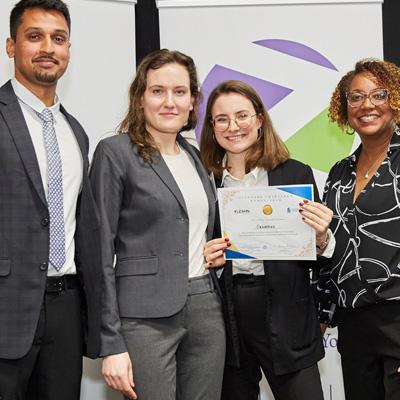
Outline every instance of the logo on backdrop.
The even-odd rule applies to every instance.
[[[337,125],[329,122],[328,117],[328,108],[326,107],[299,130],[291,135],[286,141],[292,157],[304,162],[313,168],[327,173],[333,164],[338,160],[347,156],[350,152],[353,144],[354,136],[344,135]],[[202,85],[203,100],[199,108],[199,120],[203,122],[207,99],[214,87],[226,80],[241,80],[255,88],[261,97],[267,109],[270,110],[295,90],[284,86],[219,65],[214,65],[206,77]],[[255,44],[288,55],[333,71],[338,71],[334,64],[319,52],[301,43],[283,39],[266,39],[253,42]],[[196,138],[200,139],[202,123],[200,121],[196,130]],[[319,145],[321,151],[315,152],[315,143]]]

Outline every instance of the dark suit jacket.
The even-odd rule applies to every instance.
[[[183,308],[187,299],[188,285],[189,220],[184,199],[174,179],[162,157],[155,157],[152,163],[144,162],[127,134],[112,136],[100,142],[94,156],[90,177],[96,201],[100,210],[101,220],[103,266],[105,273],[105,296],[103,312],[102,347],[102,355],[114,354],[126,351],[124,340],[120,332],[120,317],[137,318],[155,318],[172,316]],[[181,147],[187,151],[195,166],[203,185],[209,204],[209,215],[207,233],[208,239],[212,237],[215,213],[215,197],[210,180],[200,160],[197,150],[178,134],[177,139]],[[113,269],[114,255],[116,255],[116,265]]]
[[[265,332],[271,332],[270,340],[275,374],[280,375],[303,369],[315,363],[324,356],[324,352],[317,314],[310,283],[309,268],[316,268],[316,262],[304,261],[282,261],[264,261],[265,283],[267,306],[267,314],[266,319],[270,328]],[[227,261],[222,275],[220,279],[224,294],[224,310],[227,328],[227,364],[240,367],[240,347],[234,307],[232,273],[232,261]],[[314,199],[319,202],[318,191],[314,179],[311,168],[295,160],[289,160],[268,173],[269,186],[310,183],[314,185]],[[221,181],[217,182],[218,187]]]
[[[38,163],[32,141],[21,108],[9,81],[0,88],[0,358],[15,359],[23,357],[31,347],[44,296],[49,250],[49,228],[47,222],[49,215]],[[75,135],[83,157],[84,169],[82,188],[77,207],[75,240],[76,250],[75,259],[78,273],[85,291],[85,334],[86,354],[91,357],[97,357],[99,350],[100,310],[102,282],[99,258],[100,253],[98,235],[98,218],[86,171],[88,170],[88,139],[82,127],[74,118],[61,108]]]

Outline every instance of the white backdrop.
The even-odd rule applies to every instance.
[[[160,29],[161,47],[178,49],[192,56],[196,63],[203,86],[203,93],[206,98],[215,84],[224,79],[243,79],[252,84],[262,95],[278,132],[288,145],[294,157],[312,166],[321,189],[325,180],[326,173],[334,161],[347,155],[357,143],[327,123],[326,111],[332,91],[342,75],[354,66],[356,60],[367,57],[382,58],[383,50],[381,0],[327,0],[323,1],[313,0],[157,0],[160,16]],[[336,330],[329,330],[324,338],[326,357],[320,364],[325,400],[344,400],[339,354],[336,349]],[[261,400],[269,400],[273,398],[265,381],[263,379]]]
[[[135,6],[136,0],[65,0],[69,6],[72,20],[71,35],[71,61],[67,72],[59,82],[58,93],[64,105],[70,113],[77,117],[84,127],[90,138],[91,153],[101,137],[114,130],[116,126],[121,120],[127,108],[128,89],[135,72]],[[82,383],[82,400],[111,400],[122,399],[117,393],[107,389],[100,375],[100,362],[84,359],[84,375]],[[5,52],[5,42],[9,34],[9,14],[17,0],[0,0],[0,42],[3,48],[0,54],[0,86],[13,75],[13,62],[9,60]]]
[[[64,105],[83,125],[91,139],[91,151],[93,151],[99,139],[108,132],[113,131],[124,115],[127,108],[128,89],[135,72],[135,8],[136,0],[66,0],[71,14],[71,60],[66,74],[61,78],[57,91]],[[0,0],[0,7],[1,22],[0,27],[0,41],[2,49],[0,53],[0,85],[8,80],[13,74],[13,62],[8,59],[5,50],[5,42],[9,34],[9,14],[17,0]]]

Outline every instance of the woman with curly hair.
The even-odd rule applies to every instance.
[[[353,154],[337,163],[330,171],[324,192],[324,202],[334,213],[331,228],[337,240],[331,266],[321,272],[318,286],[321,294],[320,322],[329,324],[338,324],[338,349],[341,355],[346,400],[398,400],[400,396],[400,196],[400,131],[397,126],[400,119],[400,68],[389,62],[366,58],[356,63],[355,68],[342,78],[333,93],[330,105],[330,118],[348,133],[357,133],[362,143]]]
[[[163,49],[152,53],[142,59],[129,92],[130,99],[129,110],[120,127],[120,134],[100,142],[95,153],[91,173],[91,180],[101,217],[102,261],[105,276],[101,339],[102,371],[108,385],[131,399],[137,396],[141,400],[220,400],[225,349],[225,331],[215,272],[204,266],[203,245],[213,234],[215,211],[215,194],[197,151],[179,133],[196,125],[199,86],[194,61],[180,52]]]

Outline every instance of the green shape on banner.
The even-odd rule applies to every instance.
[[[328,112],[328,107],[319,114],[289,138],[285,143],[289,149],[292,158],[299,160],[309,165],[313,168],[325,172],[329,172],[330,168],[339,160],[348,156],[351,151],[354,139],[354,135],[349,135],[340,129],[337,124],[329,121]]]

